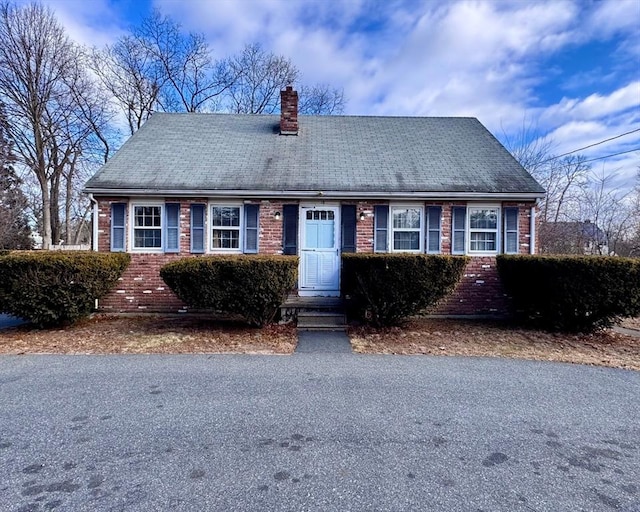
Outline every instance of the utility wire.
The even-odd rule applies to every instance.
[[[585,163],[595,161],[612,157],[632,152],[636,151],[640,151],[640,147],[637,148],[621,152],[608,155],[590,159],[586,160],[584,160],[580,163]]]
[[[560,155],[554,156],[539,163],[542,164],[571,154],[581,151],[622,137],[640,131],[640,127],[639,129],[632,130],[610,138],[591,144],[581,148],[576,149]],[[635,151],[636,150],[631,150],[627,152]],[[614,154],[609,156],[615,156]],[[606,158],[605,156],[601,158]]]

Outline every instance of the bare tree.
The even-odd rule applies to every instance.
[[[259,43],[247,44],[239,54],[229,59],[229,66],[237,78],[228,91],[230,105],[229,110],[235,113],[251,114],[274,113],[279,107],[281,89],[297,81],[299,74],[297,69],[290,59],[265,51]]]
[[[541,210],[544,222],[557,222],[567,217],[569,212],[574,211],[579,205],[585,187],[589,181],[590,166],[584,162],[586,158],[581,155],[569,155],[560,159],[551,161],[540,170],[540,182],[547,192],[544,204]]]
[[[155,9],[152,14],[129,34],[122,36],[112,45],[101,50],[93,49],[91,66],[103,85],[113,96],[117,104],[126,116],[131,135],[136,132],[155,110],[171,112],[197,112],[218,110],[222,96],[235,80],[235,75],[226,60],[215,61],[203,34],[184,34],[180,25]]]
[[[135,31],[135,36],[159,70],[162,80],[159,84],[160,95],[158,99],[164,111],[181,111],[192,112],[216,110],[216,100],[231,86],[235,79],[235,74],[226,61],[214,61],[211,50],[203,34],[190,33],[186,35],[182,32],[181,26],[170,18],[161,14],[157,9],[143,21],[139,29]]]
[[[628,246],[627,255],[631,256],[640,257],[640,167],[637,168],[636,184],[631,194],[630,202],[632,215],[631,219],[632,227],[632,234],[628,242]]]
[[[50,10],[39,4],[32,4],[20,7],[5,3],[0,6],[0,99],[5,102],[11,137],[14,141],[19,162],[36,177],[42,203],[40,225],[45,250],[62,238],[70,239],[72,235],[64,228],[63,221],[72,209],[71,203],[74,199],[70,193],[80,158],[84,158],[91,142],[99,141],[101,161],[105,161],[110,151],[105,129],[109,121],[109,100],[100,95],[85,70],[83,53],[79,47],[70,41]]]
[[[12,138],[21,162],[35,174],[39,184],[42,203],[42,226],[43,248],[49,248],[52,241],[52,208],[58,208],[51,201],[52,189],[57,184],[61,170],[56,161],[50,158],[50,149],[53,126],[58,115],[58,103],[68,93],[64,79],[76,60],[77,52],[50,10],[38,4],[16,7],[4,2],[0,7],[0,98],[5,104]]]
[[[554,142],[546,136],[541,134],[537,126],[523,117],[522,125],[519,131],[515,134],[510,136],[505,133],[503,128],[503,141],[505,146],[518,162],[536,179],[542,179],[545,165],[554,159]]]
[[[236,113],[259,114],[270,114],[276,112],[280,107],[280,91],[288,85],[292,85],[300,82],[300,72],[290,59],[264,50],[259,43],[247,44],[239,54],[230,58],[228,62],[235,79],[227,92],[227,110]],[[299,113],[310,115],[327,115],[343,113],[345,105],[344,92],[327,84],[317,84],[310,86],[302,84],[298,86],[299,100]]]
[[[634,206],[631,192],[621,190],[610,185],[615,175],[605,172],[604,167],[599,174],[593,174],[580,202],[579,214],[582,219],[587,219],[601,231],[606,244],[602,243],[598,249],[594,249],[593,254],[619,254],[627,249],[622,249],[631,238],[633,234],[634,222]]]
[[[112,96],[126,117],[131,135],[137,131],[148,118],[156,107],[160,91],[166,80],[165,75],[139,39],[129,34],[120,38],[116,43],[101,50],[94,49],[90,63],[91,68],[99,78],[102,84]]]
[[[313,86],[307,86],[303,85],[299,87],[299,113],[307,115],[337,115],[343,113],[345,105],[344,92],[327,84],[318,84]]]

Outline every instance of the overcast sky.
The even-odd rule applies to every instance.
[[[616,173],[616,184],[631,188],[640,162],[640,0],[553,0],[547,1],[503,0],[455,1],[419,0],[44,0],[54,10],[72,38],[83,44],[101,46],[114,40],[156,7],[182,24],[185,29],[205,34],[218,59],[239,51],[245,43],[260,42],[268,50],[290,57],[301,71],[304,83],[327,82],[344,89],[347,100],[346,115],[428,116],[477,116],[501,141],[518,133],[524,123],[553,138],[558,155],[632,131],[638,131],[583,151],[588,158],[596,158],[636,149],[623,155],[591,162],[595,170]]]

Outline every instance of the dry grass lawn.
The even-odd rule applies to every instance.
[[[629,329],[637,330],[640,334],[640,317],[636,317],[638,318],[630,318],[623,320],[620,324],[620,326]]]
[[[297,342],[297,334],[294,326],[270,326],[264,329],[251,329],[239,323],[189,316],[104,316],[100,315],[66,328],[38,330],[23,326],[0,331],[0,354],[54,353],[77,354],[161,354],[218,353],[292,354]],[[366,327],[351,327],[348,332],[355,353],[451,355],[507,357],[598,365],[640,370],[640,337],[633,337],[610,330],[590,335],[568,335],[521,329],[497,322],[432,319],[412,319],[403,328],[377,329]],[[637,330],[640,336],[640,319],[631,319],[622,324],[625,328]]]
[[[253,329],[238,323],[217,321],[198,317],[148,316],[135,317],[97,316],[66,328],[41,330],[19,327],[0,331],[0,353],[11,354],[42,353],[88,354],[141,353],[183,354],[192,353],[231,353],[286,354],[292,353],[297,343],[296,330],[289,326],[270,326],[264,329]]]
[[[504,357],[595,365],[640,370],[640,337],[634,337],[609,330],[593,334],[571,335],[515,328],[504,323],[481,321],[418,318],[410,321],[401,328],[375,329],[364,327],[351,327],[349,334],[354,351],[358,353],[415,354]],[[640,327],[640,322],[636,319],[623,325],[628,328]]]

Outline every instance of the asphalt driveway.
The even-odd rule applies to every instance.
[[[160,511],[274,511],[391,510],[462,511],[640,511],[640,373],[613,369],[495,359],[303,354],[288,356],[0,356],[0,510],[23,511]]]

